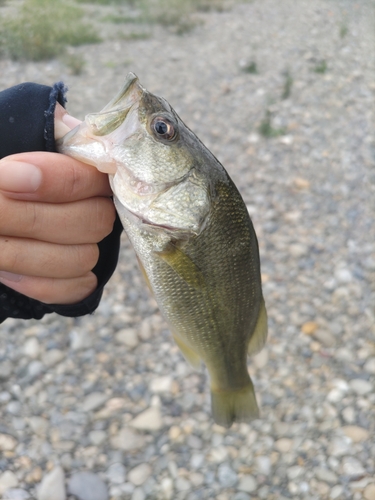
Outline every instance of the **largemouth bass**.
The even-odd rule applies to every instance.
[[[152,94],[142,87],[134,74],[130,72],[120,93],[100,112],[87,115],[83,123],[65,136],[58,144],[59,151],[92,165],[109,174],[115,205],[125,230],[136,252],[141,269],[179,348],[190,363],[198,368],[203,360],[209,372],[213,418],[219,425],[230,427],[233,422],[247,422],[258,417],[259,413],[253,386],[247,367],[247,353],[254,354],[264,346],[267,334],[267,316],[261,289],[260,266],[257,238],[245,205],[238,191],[222,165],[182,121],[167,101]]]

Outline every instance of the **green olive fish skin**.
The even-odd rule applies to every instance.
[[[254,354],[263,347],[267,336],[267,317],[261,288],[260,265],[257,239],[245,205],[237,189],[221,164],[181,120],[167,101],[150,93],[143,88],[134,74],[130,72],[121,91],[101,112],[88,115],[83,123],[58,142],[58,151],[95,166],[101,171],[108,173],[114,195],[115,205],[125,230],[135,250],[141,269],[179,348],[193,366],[199,367],[202,361],[209,370],[213,418],[219,425],[230,427],[233,422],[248,422],[260,416],[252,382],[247,369],[247,354]]]

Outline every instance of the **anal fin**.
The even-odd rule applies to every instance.
[[[185,358],[193,368],[198,369],[201,367],[201,359],[197,353],[183,342],[177,335],[173,334],[172,334],[175,341],[182,353]]]
[[[264,300],[262,297],[262,302],[259,311],[257,322],[254,330],[249,342],[248,347],[248,354],[251,355],[258,354],[264,346],[266,342],[268,331],[267,318],[267,314]]]

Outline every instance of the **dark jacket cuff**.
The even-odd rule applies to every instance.
[[[54,110],[57,102],[64,106],[66,102],[65,94],[67,90],[63,83],[59,82],[52,87],[30,83],[21,84],[0,92],[0,158],[13,154],[32,151],[41,151],[56,152],[54,136]],[[88,297],[79,303],[71,305],[55,305],[45,304],[17,292],[0,283],[0,323],[9,317],[27,319],[41,319],[46,313],[55,312],[63,316],[76,317],[91,313],[96,309],[100,301],[104,287],[113,273],[117,264],[122,226],[117,216],[112,233],[99,243],[99,260],[93,271],[98,279],[98,285],[95,291]]]

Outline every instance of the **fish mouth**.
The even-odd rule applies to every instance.
[[[109,154],[115,144],[123,142],[129,136],[133,134],[137,126],[137,119],[135,111],[138,107],[143,95],[146,91],[140,84],[137,76],[133,73],[128,73],[122,88],[118,93],[100,112],[87,115],[82,123],[56,142],[57,150],[61,153],[66,154],[86,163],[94,166],[100,171],[110,174],[115,174],[117,170],[116,160]]]
[[[127,76],[123,85],[123,86],[119,92],[100,112],[86,115],[85,122],[90,132],[94,136],[106,136],[113,132],[124,122],[130,111],[136,105],[138,106],[143,94],[145,90],[140,84],[138,78],[135,74],[130,72]]]

